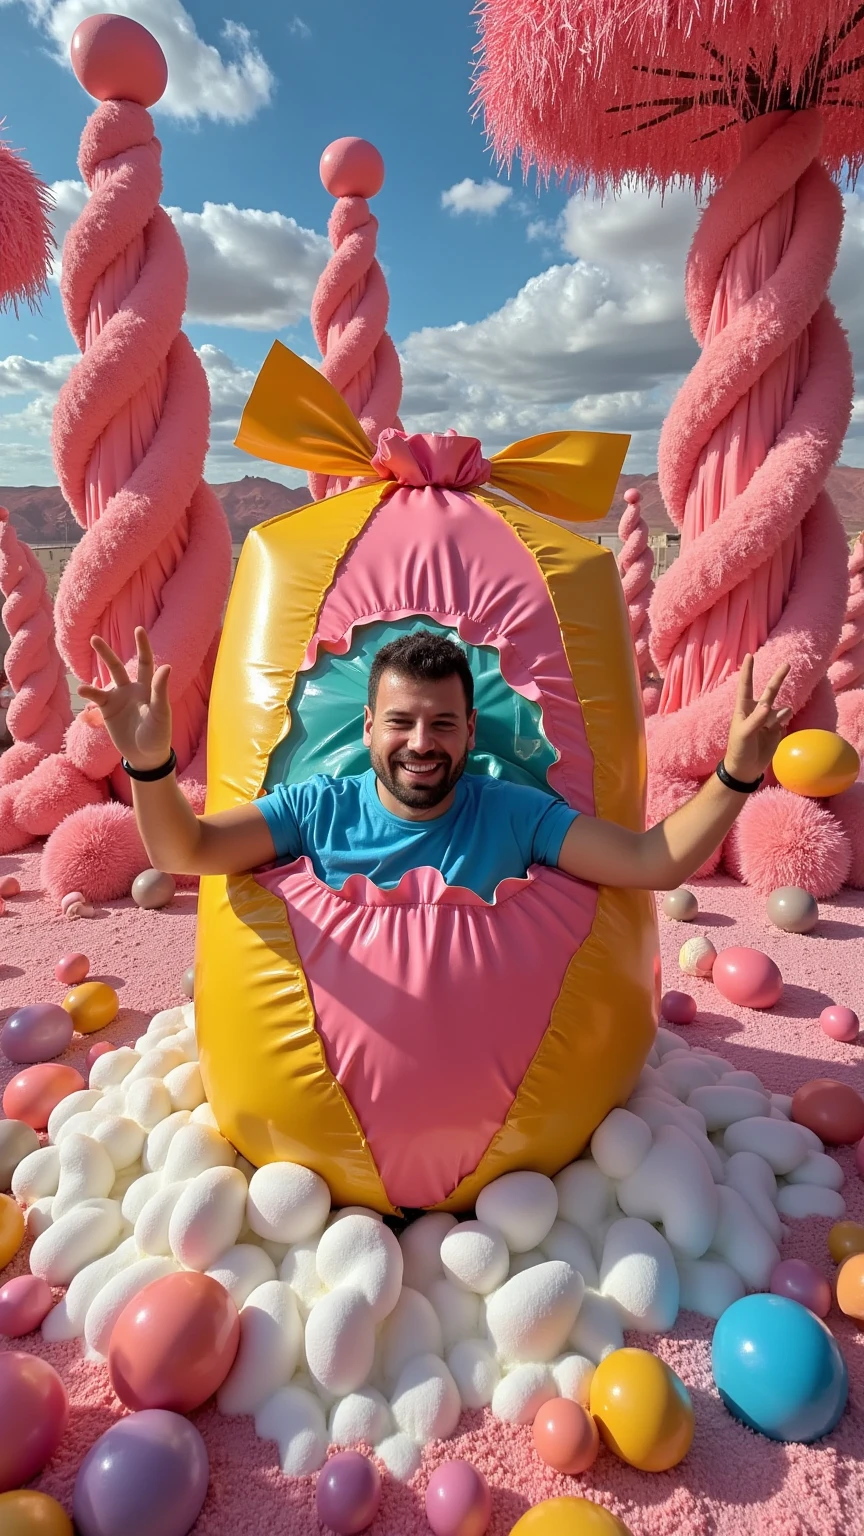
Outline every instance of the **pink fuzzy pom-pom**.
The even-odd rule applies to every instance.
[[[858,889],[864,889],[864,781],[860,781],[844,793],[832,799],[831,808],[847,835],[852,851],[851,863],[847,877],[847,884]]]
[[[87,902],[102,902],[128,896],[133,879],[151,864],[139,835],[132,808],[113,802],[81,808],[61,822],[47,844],[42,858],[41,873],[43,887],[59,902],[64,894],[73,890],[83,891]]]
[[[724,847],[726,864],[730,872],[760,893],[767,894],[780,887],[795,885],[808,891],[818,899],[834,895],[848,879],[853,852],[849,838],[835,816],[818,802],[772,787],[752,797],[744,808]]]
[[[838,694],[836,699],[838,723],[837,727],[839,734],[851,743],[864,761],[864,685]]]
[[[47,214],[53,204],[47,188],[34,174],[27,162],[5,142],[0,139],[0,312],[10,306],[17,313],[17,302],[23,298],[32,308],[46,290],[48,269],[54,244]]]

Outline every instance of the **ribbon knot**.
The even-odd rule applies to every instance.
[[[492,464],[483,456],[480,442],[474,438],[459,436],[452,430],[444,434],[408,433],[395,428],[386,428],[380,433],[377,449],[371,461],[372,466],[382,480],[394,480],[402,485],[414,487],[433,486],[457,489],[476,487],[491,480]]]

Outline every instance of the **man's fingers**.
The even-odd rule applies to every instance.
[[[152,681],[154,659],[151,645],[146,631],[142,626],[138,626],[135,630],[137,661],[137,680],[149,693]]]
[[[110,698],[113,690],[109,689],[104,689],[88,684],[78,684],[77,691],[80,697],[88,702],[101,706]]]
[[[160,707],[167,708],[169,704],[169,683],[171,668],[170,664],[163,664],[157,668],[153,678],[151,693],[151,701]]]
[[[110,646],[100,636],[93,636],[90,645],[105,665],[115,685],[119,687],[130,683],[126,667]]]
[[[746,716],[750,713],[753,705],[753,695],[752,688],[754,660],[752,655],[748,654],[743,660],[740,668],[737,695],[737,706],[739,711]]]

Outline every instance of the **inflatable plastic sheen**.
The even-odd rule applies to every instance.
[[[627,1099],[650,1047],[656,1023],[660,966],[654,903],[650,894],[590,887],[545,867],[501,884],[491,905],[428,868],[412,871],[391,891],[354,875],[338,893],[323,885],[304,858],[277,869],[201,880],[195,978],[196,1018],[205,1089],[221,1130],[256,1166],[281,1159],[304,1163],[326,1178],[336,1205],[361,1204],[386,1213],[403,1208],[470,1209],[481,1187],[515,1167],[553,1174],[578,1154],[609,1109]],[[252,801],[272,779],[271,760],[292,729],[291,700],[320,653],[351,654],[362,626],[425,616],[473,645],[495,648],[506,684],[540,707],[544,736],[556,755],[547,786],[577,808],[636,828],[644,824],[645,754],[641,700],[620,581],[612,554],[556,522],[599,518],[608,510],[627,439],[590,433],[549,433],[512,446],[489,463],[474,439],[383,432],[376,454],[345,403],[319,374],[276,342],[245,410],[237,443],[255,455],[321,473],[363,478],[365,485],[257,526],[246,538],[226,616],[210,701],[207,813]],[[536,510],[477,487],[493,484]]]

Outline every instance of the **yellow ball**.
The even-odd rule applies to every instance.
[[[0,1194],[0,1271],[6,1266],[18,1251],[24,1238],[25,1226],[24,1215],[14,1199],[4,1194]],[[0,1523],[0,1532],[3,1529]]]
[[[73,1530],[71,1522],[60,1504],[48,1495],[36,1491],[21,1489],[0,1494],[0,1531],[3,1536],[72,1536]]]
[[[561,1497],[545,1501],[531,1509],[513,1527],[511,1536],[631,1536],[629,1529],[616,1517],[602,1507],[582,1498]]]
[[[75,1030],[82,1034],[89,1034],[100,1030],[113,1021],[119,1009],[119,1001],[116,991],[105,982],[87,981],[71,989],[63,1001],[62,1006],[72,1017]]]
[[[860,769],[860,759],[854,747],[835,732],[815,729],[809,729],[792,733],[782,741],[774,756],[772,766],[778,783],[791,792],[805,796],[821,798],[840,794],[856,782]]]
[[[607,1356],[597,1368],[590,1387],[590,1411],[595,1418],[602,1437],[611,1450],[624,1461],[643,1471],[661,1471],[676,1466],[689,1451],[694,1431],[694,1415],[689,1393],[680,1378],[658,1357],[641,1349],[623,1348]]]

